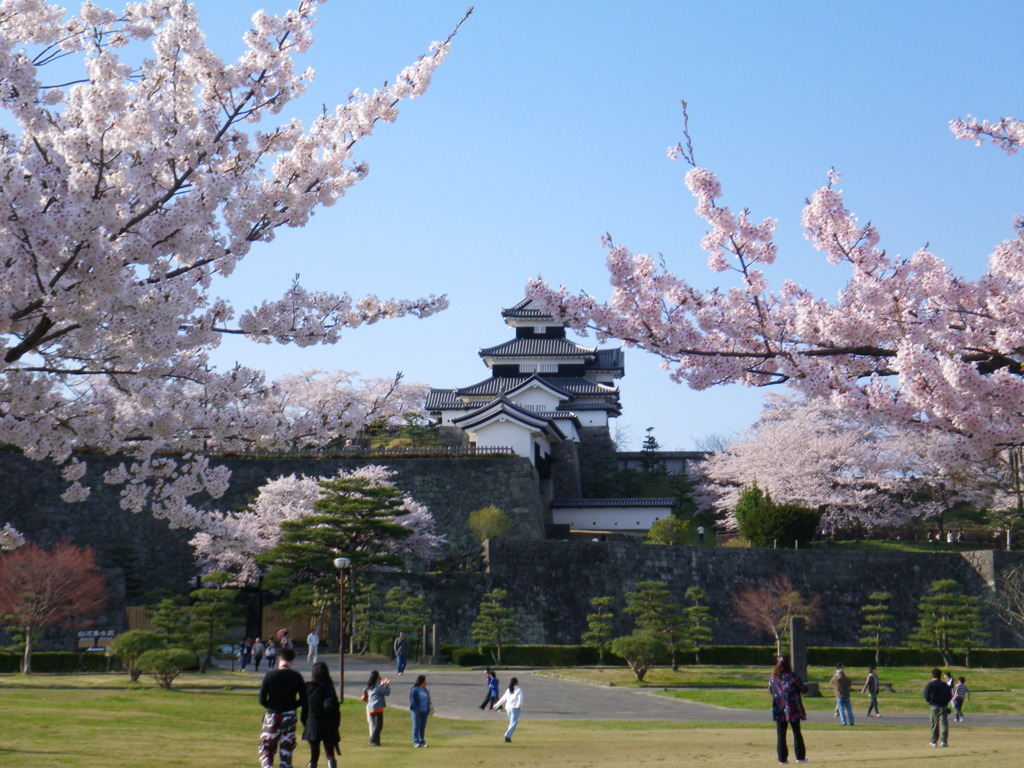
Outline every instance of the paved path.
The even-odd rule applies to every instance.
[[[657,694],[653,691],[594,685],[563,680],[525,670],[510,671],[498,669],[502,690],[507,687],[510,677],[517,676],[524,693],[524,716],[540,720],[617,720],[691,722],[729,722],[766,724],[771,720],[767,702],[765,710],[740,710],[686,701]],[[437,716],[469,720],[504,719],[504,713],[480,711],[479,706],[487,690],[482,670],[466,670],[449,667],[418,667],[410,664],[403,676],[396,676],[391,660],[346,656],[345,683],[346,698],[358,699],[371,670],[376,669],[391,680],[392,694],[389,698],[390,706],[404,710],[408,704],[408,691],[418,674],[426,674]],[[927,708],[922,699],[922,713],[885,715],[880,718],[856,718],[856,723],[878,725],[914,725],[926,728],[929,720]],[[967,717],[969,726],[1024,727],[1024,716],[975,715]],[[819,724],[835,722],[830,712],[810,712],[807,721]],[[338,658],[334,655],[321,658],[329,664],[332,676],[337,677]],[[308,678],[309,665],[304,656],[297,658],[296,668]],[[950,728],[962,727],[950,720]]]

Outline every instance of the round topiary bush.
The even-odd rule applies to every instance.
[[[141,671],[153,677],[162,688],[170,688],[173,681],[182,671],[196,665],[196,656],[194,652],[180,648],[160,648],[147,651],[138,658],[137,665]]]

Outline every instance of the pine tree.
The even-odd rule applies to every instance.
[[[643,442],[641,456],[641,462],[642,470],[648,474],[660,475],[665,474],[666,470],[664,463],[657,453],[660,449],[660,445],[655,437],[653,433],[655,427],[648,427],[646,430],[646,435]]]
[[[423,625],[429,622],[430,615],[426,603],[426,597],[422,595],[411,595],[399,587],[392,587],[384,596],[380,624],[387,629],[388,637],[395,637],[399,631],[404,631],[410,640],[410,645],[414,645],[420,636],[420,631]]]
[[[919,599],[918,622],[910,638],[911,646],[921,648],[934,648],[939,651],[946,666],[953,664],[952,650],[962,650],[969,654],[969,650],[978,646],[985,641],[979,599],[963,595],[961,585],[951,578],[933,581],[929,594]]]
[[[672,602],[668,588],[663,582],[653,581],[637,582],[635,591],[626,593],[626,612],[634,615],[638,630],[654,634],[670,652],[672,669],[678,670],[677,652],[680,648],[686,636],[686,629],[680,607]]]
[[[700,654],[701,648],[711,644],[713,639],[711,627],[715,620],[711,613],[710,609],[704,602],[707,598],[707,593],[699,587],[693,586],[686,590],[685,597],[693,603],[683,610],[686,616],[686,642],[690,649],[694,651],[696,664],[701,664]]]
[[[875,667],[880,666],[880,651],[885,635],[894,634],[895,630],[892,626],[893,617],[889,612],[889,602],[892,596],[886,592],[872,592],[868,598],[869,602],[860,608],[864,618],[861,630],[865,633],[859,640],[860,644],[874,648],[875,654]]]
[[[189,593],[193,603],[188,608],[188,627],[189,647],[200,656],[200,671],[205,672],[212,660],[215,649],[233,641],[228,631],[231,626],[242,614],[241,608],[236,602],[238,591],[233,586],[236,576],[223,572],[215,572],[203,576],[201,587]]]
[[[270,566],[264,582],[269,589],[289,589],[298,584],[310,584],[314,590],[309,599],[316,601],[319,595],[333,594],[337,587],[338,573],[332,563],[340,554],[350,559],[353,572],[372,567],[402,565],[402,556],[391,551],[390,545],[411,535],[413,530],[399,522],[408,512],[406,494],[393,485],[376,483],[368,478],[351,476],[333,478],[319,482],[323,492],[314,504],[314,513],[281,524],[281,540],[271,549],[256,558],[259,563]]]
[[[734,511],[734,516],[741,533],[745,536],[744,527],[745,522],[749,514],[753,511],[761,508],[766,504],[771,504],[770,496],[759,488],[756,479],[753,483],[742,491],[737,501]]]
[[[478,614],[471,628],[472,638],[478,645],[481,652],[487,647],[493,647],[492,656],[496,664],[502,664],[502,649],[503,645],[513,640],[512,631],[514,624],[512,617],[512,609],[504,605],[504,601],[509,597],[507,591],[502,589],[495,589],[485,594],[480,605]]]
[[[612,609],[615,597],[607,596],[591,598],[590,603],[594,612],[587,615],[587,629],[583,634],[581,639],[584,645],[597,648],[599,652],[599,665],[605,665],[605,650],[612,638],[614,615]]]

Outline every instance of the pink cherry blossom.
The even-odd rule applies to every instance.
[[[238,310],[210,291],[214,276],[228,277],[255,244],[271,242],[280,227],[302,227],[319,206],[331,206],[368,172],[353,150],[381,124],[397,119],[400,102],[423,95],[450,49],[454,32],[378,90],[358,91],[305,126],[285,113],[314,75],[296,62],[309,47],[319,0],[303,0],[281,17],[258,11],[244,37],[245,50],[235,62],[225,62],[206,44],[195,7],[186,0],[133,1],[117,12],[86,1],[75,15],[43,0],[0,1],[0,107],[8,111],[0,135],[0,249],[4,254],[4,279],[0,283],[0,440],[34,458],[66,463],[67,501],[86,497],[75,450],[123,454],[126,462],[106,478],[123,486],[121,505],[132,511],[148,507],[175,525],[192,525],[197,516],[186,500],[193,493],[222,494],[228,473],[200,456],[203,452],[276,450],[285,445],[318,446],[358,428],[374,406],[362,400],[352,408],[340,407],[328,376],[313,382],[267,382],[258,370],[213,370],[208,359],[225,334],[240,334],[265,344],[333,344],[346,329],[405,315],[426,317],[447,307],[446,298],[393,299],[293,286],[251,308]]]
[[[930,463],[952,472],[971,460],[980,468],[998,466],[1004,451],[1024,444],[1024,215],[1015,219],[1011,237],[996,246],[989,258],[989,271],[975,281],[956,276],[937,255],[923,249],[907,257],[891,255],[881,247],[881,233],[869,222],[863,223],[846,207],[838,173],[830,171],[826,184],[812,195],[803,212],[804,235],[829,263],[847,269],[850,279],[834,300],[816,296],[791,280],[772,291],[761,267],[775,263],[774,219],[755,223],[745,211],[738,215],[722,203],[724,192],[718,177],[706,168],[693,167],[685,179],[697,202],[696,212],[709,226],[702,243],[711,270],[734,282],[711,290],[701,290],[650,257],[605,240],[612,293],[606,302],[532,280],[527,292],[541,307],[577,330],[592,330],[601,339],[615,338],[659,356],[672,379],[696,389],[737,382],[748,386],[785,385],[812,398],[828,398],[832,405],[856,420],[871,414],[895,430],[917,430],[924,434]],[[1024,132],[1024,122],[1007,118],[991,124],[970,119],[952,124],[958,138],[988,138],[1010,155],[1019,150]],[[692,151],[670,153],[692,161]]]

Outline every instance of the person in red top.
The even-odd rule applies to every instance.
[[[772,716],[776,723],[777,733],[777,755],[779,764],[788,764],[787,725],[792,728],[795,756],[798,763],[807,762],[805,744],[801,732],[800,721],[806,719],[806,712],[802,703],[801,694],[807,691],[807,687],[798,675],[792,671],[791,663],[788,654],[783,654],[777,658],[777,662],[769,681],[769,688],[772,698]]]

